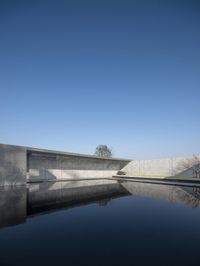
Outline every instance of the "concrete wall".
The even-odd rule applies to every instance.
[[[166,176],[164,177],[171,176],[178,176],[189,177],[193,177],[193,171],[190,169],[184,169],[184,167],[182,167],[184,161],[188,161],[186,160],[191,158],[181,157],[175,157],[173,158],[166,158],[151,160],[138,160],[132,161],[123,168],[122,171],[126,171],[127,175],[136,176]]]
[[[119,170],[129,163],[131,161],[120,159],[113,159],[99,158],[91,156],[74,155],[68,154],[56,153],[41,151],[29,151],[28,159],[29,165],[29,178],[31,181],[44,180],[58,180],[69,179],[92,178],[104,178],[111,177],[116,174],[118,170]]]
[[[89,155],[85,155],[55,151],[52,151],[41,149],[0,144],[0,186],[6,186],[25,185],[28,179],[34,181],[58,180],[69,179],[92,178],[99,178],[110,177],[130,162],[130,160],[107,158],[101,158]]]
[[[109,178],[116,174],[118,170],[126,171],[127,175],[134,176],[180,176],[193,177],[193,170],[184,170],[180,167],[182,162],[188,159],[184,157],[168,158],[153,160],[138,160],[132,161],[123,159],[109,158],[101,158],[89,155],[85,155],[55,151],[54,151],[9,145],[0,145],[0,186],[13,185],[25,185],[27,178],[32,181],[61,180],[87,178]]]
[[[24,147],[15,146],[11,145],[0,145],[0,186],[20,185],[24,185],[26,182],[26,167],[27,163],[26,158],[26,148]]]

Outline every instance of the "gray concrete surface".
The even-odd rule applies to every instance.
[[[26,148],[24,147],[15,146],[11,145],[5,145],[1,144],[0,147],[0,186],[8,186],[25,185],[26,181],[26,175],[27,163]]]
[[[160,176],[167,177],[172,176],[193,177],[193,172],[190,168],[186,170],[181,167],[182,163],[188,159],[190,157],[175,157],[173,158],[169,157],[171,158],[166,158],[150,160],[136,160],[132,161],[125,166],[125,167],[121,170],[126,172],[128,177],[129,176],[155,176],[153,177]]]
[[[187,177],[193,177],[193,171],[190,169],[183,169],[179,166],[188,158],[184,157],[168,158],[153,160],[137,160],[133,161],[125,159],[115,158],[103,158],[87,155],[63,152],[41,149],[8,145],[0,145],[0,186],[13,185],[25,185],[28,180],[32,182],[45,181],[71,180],[100,178],[111,178],[116,175],[119,170],[126,172],[126,176],[139,176],[168,177],[172,176]]]
[[[129,160],[110,158],[100,158],[92,156],[85,156],[76,154],[68,154],[58,153],[46,151],[30,150],[29,148],[28,153],[28,163],[29,161],[28,177],[30,181],[53,180],[63,180],[72,179],[77,180],[81,178],[106,178],[111,177],[127,164],[131,161]]]
[[[101,158],[90,155],[86,155],[47,150],[34,148],[0,144],[0,186],[25,185],[27,181],[27,179],[31,181],[63,180],[85,178],[100,178],[111,177],[127,164],[131,161],[130,160],[113,158]]]
[[[146,183],[155,184],[159,184],[168,185],[166,184],[177,186],[184,186],[195,187],[200,187],[200,179],[194,178],[163,178],[162,176],[162,178],[150,176],[151,177],[137,176],[124,176],[116,175],[111,178],[117,180],[120,182],[126,181],[133,182]]]

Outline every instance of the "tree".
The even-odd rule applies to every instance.
[[[111,158],[112,156],[112,150],[106,145],[99,145],[98,147],[97,145],[94,155],[100,157]]]
[[[178,169],[179,170],[183,171],[190,170],[192,171],[193,175],[193,177],[198,178],[200,178],[200,157],[199,157],[195,155],[191,158],[186,159],[179,164]]]

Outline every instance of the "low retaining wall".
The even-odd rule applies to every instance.
[[[125,166],[122,170],[122,171],[126,171],[127,175],[134,176],[155,176],[153,177],[160,176],[165,177],[176,176],[189,177],[193,177],[194,174],[192,169],[190,168],[186,169],[184,166],[185,164],[188,160],[192,160],[192,157],[175,157],[173,158],[166,158],[151,160],[138,160],[132,161]]]

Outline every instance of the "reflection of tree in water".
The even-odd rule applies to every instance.
[[[200,157],[199,157],[195,155],[191,158],[187,158],[183,160],[177,165],[177,169],[175,169],[179,172],[183,172],[182,173],[189,170],[192,171],[192,174],[194,178],[200,178]]]
[[[108,204],[111,200],[111,198],[109,199],[105,199],[98,201],[99,206],[107,206]]]
[[[196,198],[200,200],[200,187],[193,187],[192,190],[193,190],[193,194]]]
[[[186,188],[182,188],[177,190],[177,193],[179,197],[183,203],[191,205],[194,208],[196,208],[200,206],[200,188],[198,187],[193,187],[189,188],[190,187]]]

